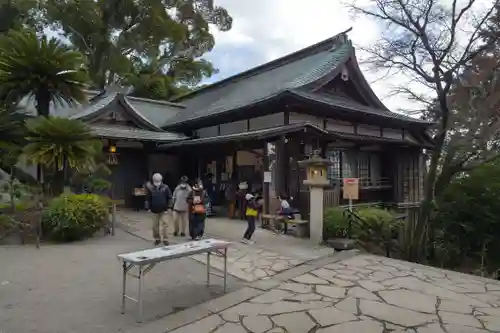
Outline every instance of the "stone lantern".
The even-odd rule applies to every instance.
[[[302,182],[310,187],[310,214],[309,218],[310,238],[315,242],[320,244],[323,240],[323,229],[324,209],[323,204],[324,188],[330,186],[330,182],[327,178],[327,167],[333,163],[329,160],[321,157],[317,149],[309,159],[298,162],[299,166],[305,168],[306,172],[306,179]]]

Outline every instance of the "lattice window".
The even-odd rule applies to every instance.
[[[371,182],[370,181],[370,157],[371,157],[369,153],[360,152],[358,155],[358,164],[357,162],[358,177],[360,181],[360,185],[363,186],[369,186]]]
[[[326,158],[329,159],[332,164],[328,166],[327,173],[327,178],[331,181],[329,182],[334,183],[338,182],[341,177],[341,171],[340,162],[341,152],[337,150],[330,150],[330,149],[326,151]]]
[[[342,178],[349,178],[356,177],[357,169],[357,152],[351,151],[345,151],[347,152],[342,152]]]

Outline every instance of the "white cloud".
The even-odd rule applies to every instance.
[[[234,64],[238,64],[239,70],[244,70],[292,52],[330,37],[351,27],[354,29],[348,34],[355,46],[367,46],[374,43],[380,35],[379,27],[375,22],[363,17],[352,17],[339,0],[309,0],[305,2],[296,0],[255,0],[251,1],[217,0],[216,4],[225,7],[234,18],[233,29],[228,32],[221,32],[215,31],[216,45],[209,58],[226,75],[235,73],[229,73],[225,68],[229,58],[232,65],[231,69],[235,68]],[[393,87],[403,84],[408,84],[408,79],[402,75],[394,76],[389,79],[380,80],[381,73],[375,73],[364,70],[364,73],[375,92],[389,108],[395,111],[401,109],[415,109],[419,106],[400,96],[389,96]],[[258,55],[253,63],[248,56],[241,56],[245,52]],[[238,46],[237,54],[227,54],[231,50],[230,46]],[[244,59],[245,63],[237,63],[240,56]],[[363,60],[363,55],[358,52],[358,59]],[[361,0],[367,2],[371,0]]]

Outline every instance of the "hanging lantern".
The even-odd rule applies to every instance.
[[[107,162],[108,165],[117,165],[118,163],[117,148],[115,143],[111,142],[110,143],[108,147]]]

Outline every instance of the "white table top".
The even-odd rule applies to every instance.
[[[160,247],[134,252],[127,253],[118,255],[118,258],[126,262],[138,265],[142,265],[160,262],[188,256],[213,250],[227,248],[231,243],[226,241],[214,239],[205,239],[198,241],[194,241],[168,246]]]

